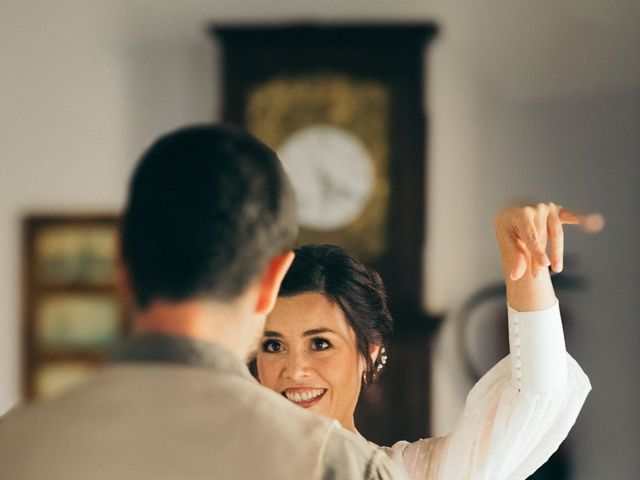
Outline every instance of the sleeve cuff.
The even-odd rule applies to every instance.
[[[508,318],[511,370],[511,380],[515,387],[522,391],[542,392],[556,389],[566,385],[567,372],[566,349],[559,307],[557,302],[553,306],[543,310],[531,312],[519,312],[508,306]]]

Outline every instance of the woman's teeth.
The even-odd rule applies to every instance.
[[[323,389],[313,389],[308,391],[300,392],[293,392],[285,391],[284,393],[287,399],[294,402],[298,403],[305,402],[312,400],[318,397],[323,394],[327,390]]]

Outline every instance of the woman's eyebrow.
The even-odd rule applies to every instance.
[[[327,333],[335,333],[334,331],[328,328],[316,328],[318,329],[313,329],[305,331],[302,336],[318,335],[316,334]]]
[[[278,333],[280,332],[272,331],[265,331],[264,334],[264,336],[269,337],[278,337],[282,338],[282,334]]]

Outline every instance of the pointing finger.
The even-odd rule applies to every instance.
[[[596,233],[602,230],[604,226],[605,222],[603,215],[599,213],[593,213],[583,217],[582,226],[584,230],[590,233]]]
[[[560,220],[562,224],[581,225],[583,220],[583,216],[577,213],[567,209],[563,207],[561,207],[558,214]]]
[[[559,212],[559,216],[561,223],[565,224],[580,225],[582,229],[590,233],[598,233],[604,226],[604,218],[602,214],[598,213],[593,213],[585,215],[581,215],[565,208],[561,208]]]

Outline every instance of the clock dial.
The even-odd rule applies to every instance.
[[[301,225],[319,230],[332,230],[343,227],[353,222],[363,210],[370,198],[374,183],[375,174],[371,158],[366,148],[355,135],[345,130],[329,125],[314,125],[299,130],[289,137],[277,151],[293,183],[298,203],[298,212]]]

